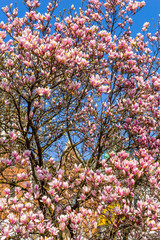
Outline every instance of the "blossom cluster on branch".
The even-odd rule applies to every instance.
[[[160,41],[159,37],[160,27],[159,21],[154,34],[149,33],[149,22],[144,23],[141,32],[132,38],[132,17],[145,5],[145,1],[125,0],[86,0],[83,7],[77,13],[72,5],[68,16],[55,17],[54,12],[58,5],[58,1],[49,1],[44,14],[39,12],[40,0],[24,0],[26,11],[23,17],[19,17],[18,8],[13,8],[12,4],[2,9],[7,18],[7,23],[0,22],[0,112],[0,186],[1,190],[0,207],[0,239],[38,239],[42,240],[67,239],[112,239],[116,240],[149,239],[158,239],[160,230],[160,132],[160,86],[159,61]]]

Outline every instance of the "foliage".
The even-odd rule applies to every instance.
[[[1,239],[97,239],[155,239],[159,237],[160,225],[159,193],[160,185],[160,136],[160,89],[159,58],[160,45],[159,38],[159,24],[154,35],[148,32],[149,23],[144,24],[141,32],[134,39],[131,34],[132,16],[145,5],[144,1],[114,0],[87,0],[82,9],[77,13],[72,5],[68,17],[54,17],[54,11],[59,3],[53,1],[49,1],[45,15],[38,12],[40,3],[38,0],[24,0],[26,11],[24,17],[18,17],[18,9],[6,6],[2,9],[8,19],[8,23],[0,22],[0,90],[1,96],[0,103],[1,112],[0,125],[1,130],[0,143],[0,181],[2,190],[0,203],[1,219],[0,233]],[[104,213],[108,224],[104,224],[103,233],[97,227],[97,221]],[[6,177],[5,171],[17,168],[22,170],[15,172],[14,181]],[[15,187],[15,196],[10,196],[10,186]],[[54,32],[51,31],[51,22],[54,27]]]

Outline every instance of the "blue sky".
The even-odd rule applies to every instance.
[[[150,31],[153,32],[154,32],[154,27],[153,18],[154,20],[154,21],[157,25],[158,16],[160,13],[160,0],[146,0],[146,6],[133,17],[133,21],[134,21],[132,29],[132,36],[135,36],[138,31],[139,33],[144,22],[150,22],[151,24]],[[60,1],[59,6],[56,12],[57,15],[59,11],[63,11],[63,9],[67,9],[66,10],[73,4],[77,10],[81,5],[81,0],[61,0],[61,3]],[[24,1],[22,0],[17,0],[17,6],[19,7],[19,12],[22,17],[24,15],[25,9],[22,3]],[[6,1],[0,0],[0,8],[11,3],[15,3],[16,1],[14,0],[4,0]],[[44,12],[46,8],[46,6],[47,0],[41,0],[41,9],[40,7],[41,12]],[[5,21],[5,18],[3,13],[0,13],[0,21]]]

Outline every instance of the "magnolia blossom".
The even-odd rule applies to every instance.
[[[49,98],[51,94],[51,89],[47,88],[42,88],[38,87],[36,91],[38,95],[42,96],[47,97]]]
[[[17,134],[15,132],[11,131],[9,134],[9,135],[11,139],[12,141],[13,139],[13,141],[17,139]]]

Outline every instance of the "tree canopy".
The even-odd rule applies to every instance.
[[[151,34],[148,29],[149,23],[144,23],[141,33],[137,33],[136,38],[132,37],[131,27],[133,22],[132,17],[145,5],[145,1],[113,0],[87,0],[77,13],[72,5],[67,16],[54,17],[54,12],[58,4],[55,0],[49,2],[43,15],[39,11],[40,0],[24,0],[26,11],[23,17],[19,17],[18,9],[8,5],[2,9],[9,21],[0,23],[0,107],[1,111],[0,124],[0,185],[3,189],[0,201],[1,220],[0,233],[1,239],[106,239],[158,239],[160,228],[160,210],[159,206],[160,172],[160,92],[159,54],[160,48],[159,29],[159,21],[155,29],[155,33]],[[6,177],[5,171],[14,168],[23,169],[15,173],[14,181]],[[104,215],[107,223],[101,231],[97,221]],[[10,196],[10,186],[14,186],[15,196]]]

